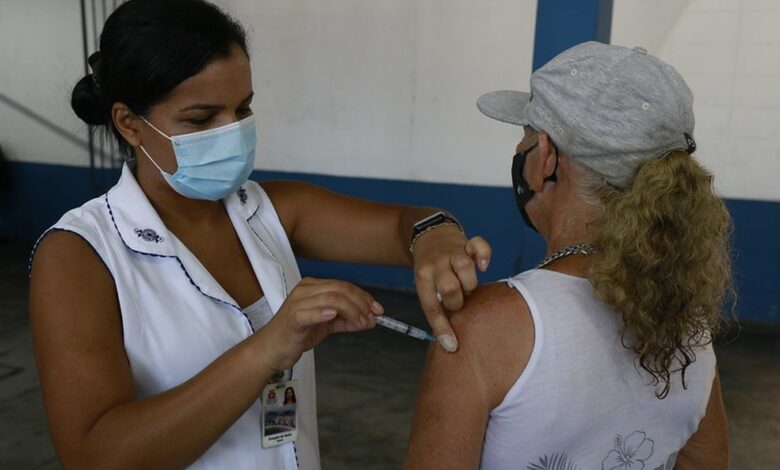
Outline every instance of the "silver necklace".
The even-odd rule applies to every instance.
[[[572,245],[559,250],[547,257],[537,264],[535,269],[539,269],[544,267],[561,258],[577,254],[589,255],[598,252],[597,246],[593,244],[583,243],[580,244]]]

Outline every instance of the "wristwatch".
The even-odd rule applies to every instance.
[[[414,253],[414,245],[421,236],[429,231],[442,226],[454,226],[463,233],[463,228],[457,220],[442,211],[440,211],[418,221],[414,224],[411,242],[409,249],[411,253]]]

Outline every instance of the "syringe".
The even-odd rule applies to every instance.
[[[436,341],[436,337],[419,328],[407,324],[384,315],[374,317],[377,324],[384,327],[395,331],[421,340]]]

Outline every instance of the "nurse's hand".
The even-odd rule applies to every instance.
[[[256,333],[263,336],[264,350],[271,367],[276,372],[283,371],[293,366],[305,351],[311,349],[331,333],[362,331],[375,327],[374,317],[384,313],[384,309],[369,293],[350,283],[342,281],[305,278],[296,285],[271,321]]]
[[[458,345],[457,339],[445,313],[445,308],[450,311],[456,311],[463,307],[465,296],[472,292],[478,286],[477,269],[483,272],[487,270],[492,252],[490,245],[481,237],[466,238],[462,232],[453,226],[440,226],[421,235],[415,243],[413,252],[415,280],[420,302],[428,322],[437,338],[437,343],[448,352],[456,352]]]

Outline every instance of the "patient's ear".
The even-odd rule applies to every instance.
[[[555,171],[558,157],[558,150],[549,137],[549,135],[544,132],[540,132],[538,137],[539,147],[539,155],[542,159],[543,165],[542,163],[543,175],[542,180],[552,175]]]
[[[524,175],[529,185],[534,192],[541,192],[546,178],[554,172],[557,158],[557,150],[548,135],[543,131],[538,133],[537,148],[533,150],[533,155],[529,154],[530,158],[526,160],[526,168],[524,171]]]

